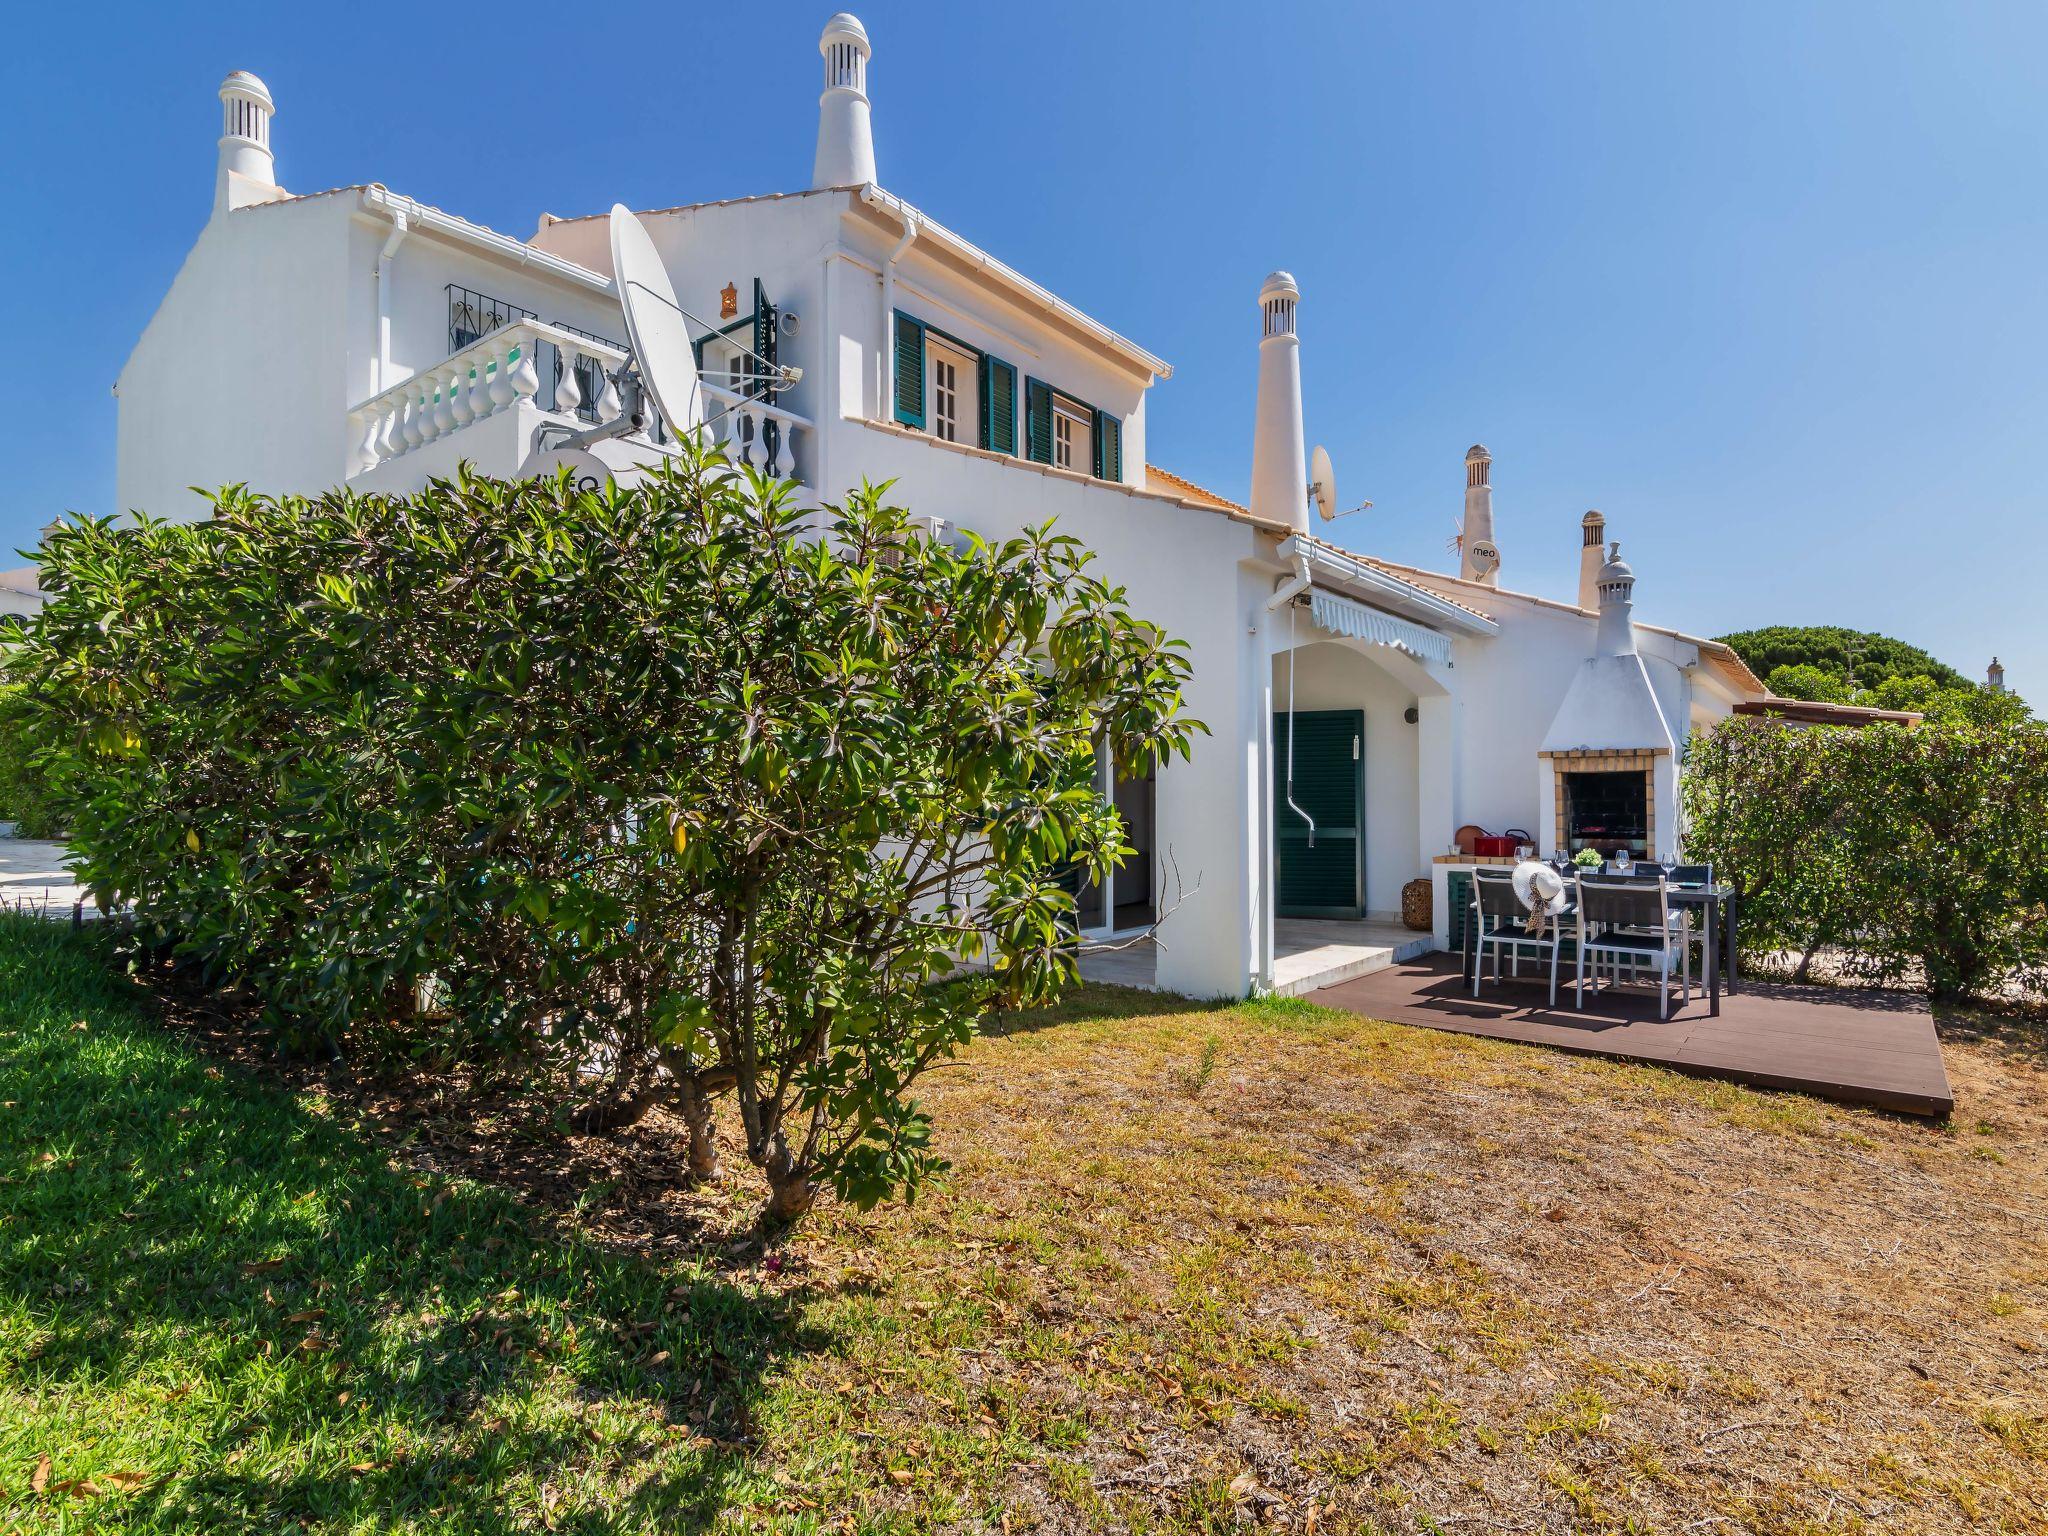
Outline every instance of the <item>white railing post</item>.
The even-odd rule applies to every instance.
[[[533,401],[539,388],[539,378],[535,359],[536,343],[530,334],[522,338],[515,348],[516,356],[512,363],[511,383],[516,401]]]
[[[459,363],[447,376],[445,391],[451,422],[451,430],[468,424],[473,418],[469,401],[468,372],[467,367]]]
[[[559,414],[574,415],[582,403],[581,387],[576,375],[576,364],[582,355],[565,343],[559,343],[556,348],[559,361],[559,373],[554,392],[554,410]]]

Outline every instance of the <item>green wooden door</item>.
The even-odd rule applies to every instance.
[[[1294,714],[1292,799],[1314,820],[1314,830],[1287,804],[1288,714],[1277,714],[1274,723],[1275,806],[1278,873],[1277,914],[1290,917],[1362,918],[1365,908],[1363,824],[1363,715],[1361,711],[1305,711]]]

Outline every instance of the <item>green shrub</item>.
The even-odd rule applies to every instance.
[[[2048,968],[2048,729],[2033,721],[1957,715],[1906,726],[1800,729],[1763,719],[1731,719],[1689,745],[1684,780],[1688,856],[1710,862],[1743,885],[1743,940],[1759,948],[1799,951],[1802,974],[1820,948],[1839,954],[1850,971],[1890,981],[1915,973],[1938,995],[1990,990],[2014,981],[2038,986]]]
[[[1087,552],[1048,531],[954,549],[866,488],[813,533],[792,488],[689,453],[640,488],[579,495],[564,482],[501,482],[465,475],[412,497],[265,498],[230,488],[203,524],[79,522],[48,541],[43,585],[52,595],[13,660],[89,887],[133,904],[142,939],[257,994],[298,1038],[518,1069],[597,1130],[666,1097],[681,1106],[699,1169],[710,1170],[709,1097],[730,1091],[779,1216],[800,1215],[822,1183],[863,1204],[916,1186],[939,1165],[908,1087],[967,1038],[984,1008],[1048,996],[1073,975],[1071,869],[1101,873],[1127,852],[1117,814],[1095,791],[1099,750],[1129,767],[1187,751],[1193,724],[1177,716],[1185,656],[1087,571]]]
[[[42,839],[61,836],[65,828],[38,756],[39,745],[35,725],[24,704],[20,685],[0,685],[0,820],[17,822],[17,836]]]

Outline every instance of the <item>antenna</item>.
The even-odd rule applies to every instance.
[[[1326,448],[1319,444],[1313,451],[1311,463],[1311,479],[1307,489],[1308,496],[1315,506],[1322,520],[1327,522],[1372,507],[1374,502],[1368,500],[1353,508],[1338,510],[1332,461]]]

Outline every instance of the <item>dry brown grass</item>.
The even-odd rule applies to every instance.
[[[949,1188],[910,1211],[828,1215],[795,1246],[846,1347],[790,1368],[831,1410],[791,1418],[804,1441],[775,1448],[800,1463],[848,1435],[897,1476],[878,1486],[901,1515],[1056,1530],[1224,1527],[1248,1519],[1305,1530],[2048,1531],[2048,1412],[2042,1334],[2048,1311],[2048,1117],[2040,1059],[2018,1035],[1995,1033],[1948,1047],[1959,1112],[1948,1127],[1283,1004],[1161,1012],[1158,1000],[1098,992],[979,1044],[928,1093],[957,1173]],[[827,1298],[857,1281],[874,1292],[854,1314]]]
[[[1207,1006],[1091,989],[1055,1011],[1013,1019],[923,1086],[955,1175],[911,1209],[825,1210],[784,1247],[765,1252],[745,1234],[760,1191],[744,1176],[705,1192],[679,1188],[680,1130],[657,1114],[620,1137],[556,1140],[446,1084],[392,1098],[336,1079],[300,1087],[354,1099],[413,1164],[511,1185],[593,1239],[730,1290],[735,1336],[784,1316],[773,1357],[719,1426],[724,1529],[1004,1532],[1293,1530],[1415,1532],[2048,1532],[2048,1393],[2043,1380],[2048,1284],[2048,1056],[2039,1027],[1989,1014],[1943,1021],[1958,1113],[1943,1126],[1586,1058],[1369,1021],[1296,1003]],[[664,1472],[638,1453],[577,1489],[583,1530],[637,1529],[621,1491]],[[667,1399],[620,1409],[680,1413]]]

